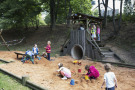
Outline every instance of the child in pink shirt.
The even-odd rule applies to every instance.
[[[95,78],[99,77],[99,73],[97,69],[93,66],[86,65],[85,68],[88,72],[89,73],[85,74],[89,76],[89,79],[97,79]]]
[[[50,44],[52,43],[49,41],[48,40],[47,45],[45,48],[47,53],[47,59],[50,60],[51,47]]]
[[[100,41],[100,28],[97,24],[97,37],[98,39],[96,40]]]

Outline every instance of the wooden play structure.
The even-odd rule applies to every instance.
[[[101,52],[101,50],[97,43],[97,41],[92,38],[91,35],[90,31],[89,30],[89,26],[92,25],[99,25],[101,30],[102,26],[102,21],[103,19],[96,17],[90,16],[85,14],[79,13],[78,13],[71,16],[70,20],[72,20],[72,25],[75,25],[76,22],[82,23],[85,29],[86,30],[76,30],[78,29],[74,30],[72,29],[69,35],[69,36],[64,43],[61,50],[61,54],[62,56],[66,55],[70,55],[75,59],[84,59],[85,57],[86,56],[93,59],[100,60],[103,55]],[[99,40],[98,42],[100,42]]]

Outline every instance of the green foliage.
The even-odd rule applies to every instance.
[[[78,12],[91,15],[92,14],[91,10],[92,6],[91,4],[91,0],[71,0],[71,4],[73,11],[73,13],[77,13]]]
[[[71,6],[72,12],[72,14],[80,12],[81,13],[87,14],[91,15],[92,14],[91,10],[92,6],[91,4],[91,0],[66,0],[66,4],[65,5],[65,0],[59,0],[59,3],[58,0],[56,0],[55,5],[55,12],[56,16],[55,14],[56,24],[59,24],[66,23],[66,21],[69,11],[70,6]],[[43,8],[49,13],[50,11],[49,7],[48,3],[49,5],[49,0],[48,1],[48,2],[41,0],[43,3],[44,1],[43,6],[44,4]],[[46,24],[50,24],[50,14],[48,14],[45,19]]]
[[[0,20],[1,26],[0,28],[4,28],[7,29],[13,27],[21,27],[26,25],[30,23],[30,21],[36,18],[36,17],[41,11],[42,10],[40,6],[41,4],[37,1],[39,0],[6,0],[0,3],[1,8],[0,6]]]
[[[124,14],[129,15],[133,15],[135,12],[135,1],[132,5],[131,0],[125,0],[124,5]]]
[[[49,25],[50,25],[50,14],[48,14],[45,18],[45,23]]]
[[[130,15],[124,14],[123,13],[122,19],[125,23],[126,21],[131,22],[135,22],[135,15],[132,15],[128,14]]]
[[[98,9],[95,9],[92,13],[93,16],[98,17],[99,15]]]

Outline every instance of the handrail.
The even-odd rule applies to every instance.
[[[69,33],[63,45],[62,46],[62,50],[70,40],[69,37],[70,37],[70,33]]]
[[[99,50],[100,52],[101,50],[98,45],[88,32],[87,30],[86,30],[88,34],[96,46]]]
[[[98,48],[99,53],[103,55],[104,56],[101,52],[101,50],[98,45],[95,41],[91,36],[87,30],[86,31],[88,32],[86,32],[90,37],[94,43],[94,45],[87,37],[87,42],[88,40],[90,44],[91,43],[97,50]]]

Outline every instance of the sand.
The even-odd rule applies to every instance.
[[[21,77],[24,75],[28,75],[30,79],[29,80],[43,87],[45,87],[49,89],[49,90],[104,90],[105,86],[101,89],[101,86],[103,81],[103,77],[105,72],[104,68],[104,64],[97,62],[90,61],[86,60],[81,60],[82,64],[81,66],[80,66],[76,64],[75,65],[71,62],[75,60],[69,56],[65,56],[56,58],[55,57],[51,57],[51,59],[55,59],[55,61],[49,61],[42,57],[41,60],[39,60],[35,59],[37,63],[38,64],[32,64],[29,60],[29,62],[23,64],[21,61],[16,59],[16,56],[13,51],[7,52],[9,51],[1,51],[0,54],[0,59],[9,60],[9,59],[14,60],[16,61],[8,64],[4,64],[0,65],[0,68],[4,69],[12,73],[17,75],[17,76]],[[112,70],[115,74],[117,78],[118,82],[118,88],[115,90],[134,90],[135,88],[135,69],[124,68],[120,67],[112,66]],[[73,72],[72,75],[72,80],[73,78],[76,82],[77,83],[73,86],[70,85],[70,83],[71,79],[65,80],[63,80],[54,73],[58,68],[57,64],[60,63],[60,62],[64,64],[64,66],[68,68]],[[83,79],[82,78],[82,74],[84,74],[86,73],[85,68],[84,70],[85,65],[92,65],[96,67],[100,74],[100,77],[95,80],[94,80],[87,82]],[[83,71],[80,73],[78,73],[78,69],[80,69]]]

